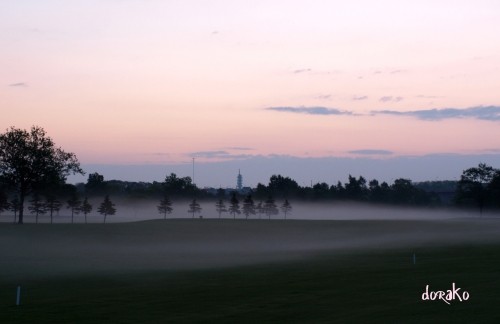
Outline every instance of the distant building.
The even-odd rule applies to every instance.
[[[237,180],[237,184],[236,188],[239,192],[240,191],[243,189],[243,178],[240,172],[240,169],[238,172]]]

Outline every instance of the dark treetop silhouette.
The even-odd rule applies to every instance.
[[[73,153],[68,153],[59,148],[57,148],[51,138],[46,136],[44,129],[37,126],[33,126],[30,131],[19,129],[12,127],[4,133],[0,135],[0,176],[3,182],[10,186],[15,188],[19,196],[19,212],[18,223],[23,224],[24,206],[24,202],[27,195],[35,191],[39,188],[53,184],[60,184],[65,182],[67,176],[72,173],[84,174],[77,159]]]

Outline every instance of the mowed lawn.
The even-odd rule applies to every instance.
[[[402,221],[293,221],[171,220],[121,224],[33,225],[16,226],[9,224],[0,224],[0,323],[170,323],[174,322],[277,323],[307,322],[370,323],[500,323],[500,265],[499,222],[495,220]],[[460,288],[469,292],[471,298],[465,302],[422,301],[421,296],[427,284],[433,291],[450,289],[453,282]],[[22,304],[15,307],[15,293],[18,283],[22,288]]]

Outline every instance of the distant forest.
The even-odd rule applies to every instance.
[[[270,177],[268,184],[259,183],[255,188],[244,187],[242,190],[218,188],[198,188],[192,181],[191,177],[179,177],[174,173],[168,174],[163,182],[135,182],[115,180],[105,180],[103,175],[96,173],[89,174],[87,182],[74,185],[65,183],[56,187],[38,188],[34,196],[57,197],[58,200],[69,201],[84,198],[97,198],[107,196],[129,200],[159,200],[165,196],[172,200],[190,200],[194,199],[201,201],[229,200],[234,196],[242,200],[249,196],[258,202],[269,198],[293,201],[325,202],[330,201],[345,201],[392,205],[430,207],[449,206],[477,208],[482,212],[484,208],[500,208],[500,171],[480,163],[478,167],[465,170],[460,181],[441,181],[413,182],[408,179],[397,179],[391,184],[374,180],[367,181],[363,176],[356,177],[349,175],[347,182],[330,185],[325,182],[316,183],[311,186],[301,186],[293,179],[280,175],[274,175]],[[9,197],[15,197],[15,191],[9,190],[8,186],[3,186],[0,191],[0,198],[6,205]]]

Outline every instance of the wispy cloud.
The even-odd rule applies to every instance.
[[[360,101],[368,99],[368,96],[364,95],[365,96],[360,96],[354,95],[352,98],[352,100],[356,101]]]
[[[189,157],[196,158],[210,159],[219,160],[226,160],[245,159],[253,157],[253,155],[245,154],[232,154],[227,151],[221,150],[216,150],[214,151],[204,151],[194,152],[188,155],[191,156]]]
[[[410,116],[425,120],[439,120],[459,118],[472,118],[481,120],[500,121],[500,106],[476,106],[478,107],[462,108],[464,109],[456,108],[430,109],[428,110],[417,110],[404,112],[392,110],[373,111],[374,114],[382,114],[400,116]]]
[[[384,96],[379,99],[379,101],[386,103],[391,102],[399,102],[403,100],[405,98],[398,96],[399,97],[388,96]]]
[[[366,155],[390,155],[394,154],[394,152],[386,150],[372,149],[362,149],[360,150],[355,150],[349,151],[347,152],[351,154]]]
[[[245,147],[228,147],[227,150],[231,150],[246,151],[254,150],[253,148]]]
[[[268,110],[281,112],[298,113],[302,114],[319,115],[355,115],[350,111],[345,111],[334,108],[320,107],[306,107],[300,106],[302,107],[269,107],[264,109]]]
[[[22,82],[18,82],[20,83],[14,83],[7,85],[10,87],[27,87],[28,85],[29,84]]]
[[[427,95],[419,95],[415,96],[418,98],[429,99],[433,99],[444,98],[443,96],[439,96]]]
[[[306,69],[298,69],[293,71],[294,74],[298,74],[303,73],[310,72],[313,70],[309,68],[304,68]]]
[[[325,94],[323,95],[319,95],[315,97],[316,99],[325,100],[330,100],[332,97],[333,96],[329,94]]]

